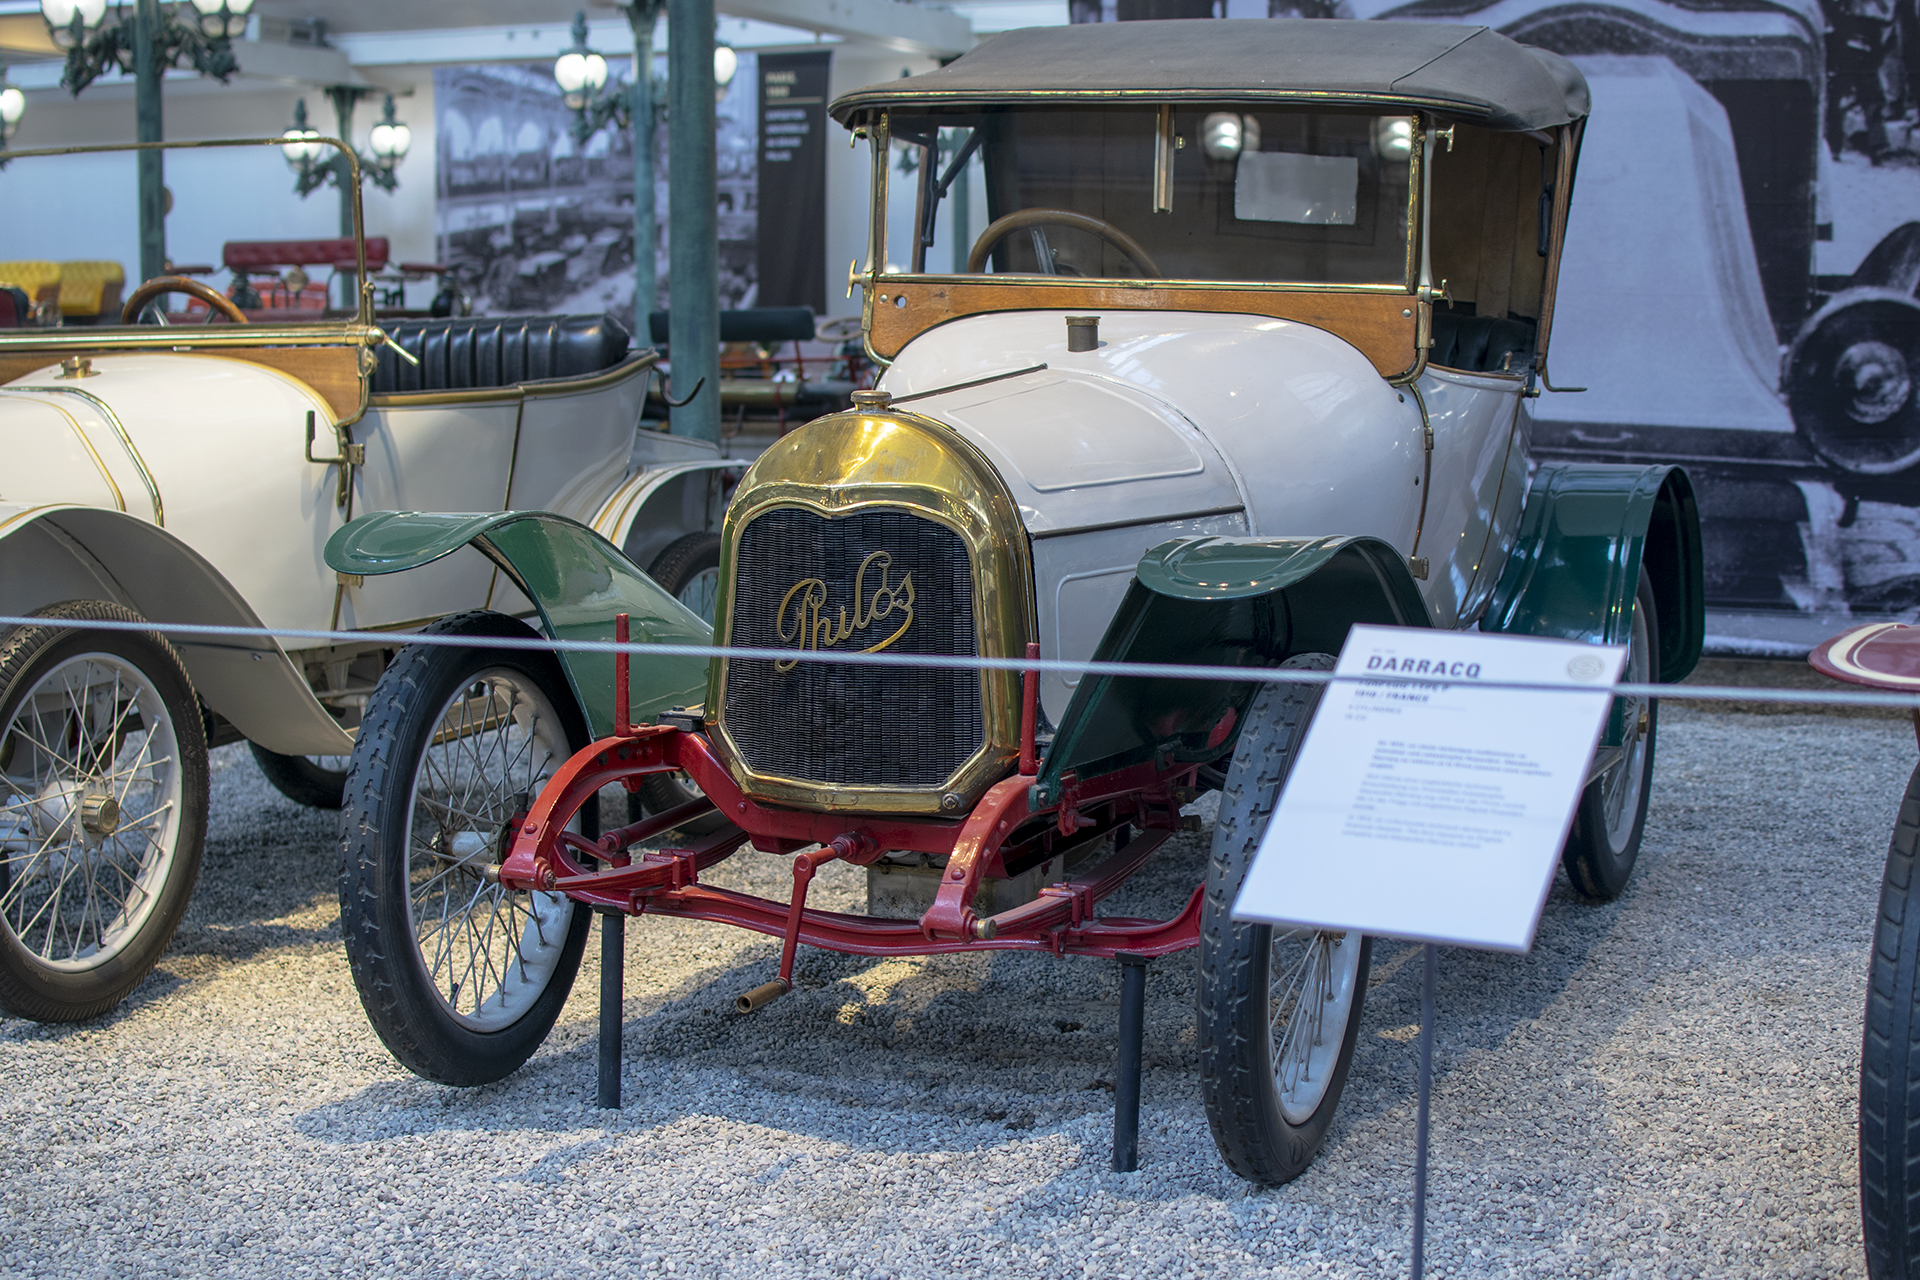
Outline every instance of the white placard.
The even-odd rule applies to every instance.
[[[1328,686],[1234,908],[1236,918],[1520,952],[1529,950],[1537,921],[1625,655],[1624,647],[1420,629],[1355,626],[1341,652],[1335,675],[1445,675],[1465,682],[1445,685],[1336,680]],[[1567,691],[1488,688],[1476,681],[1566,685]]]

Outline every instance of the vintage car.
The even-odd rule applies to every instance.
[[[1674,467],[1529,464],[1530,402],[1545,386],[1557,267],[1588,94],[1572,65],[1480,26],[1277,20],[1124,23],[998,34],[943,69],[850,92],[830,110],[872,146],[873,203],[863,320],[881,385],[775,442],[741,481],[723,521],[715,655],[651,651],[704,630],[604,538],[557,513],[367,515],[333,535],[327,561],[352,576],[412,570],[476,546],[537,605],[547,638],[633,642],[628,673],[604,650],[528,651],[536,630],[493,612],[437,623],[437,644],[406,649],[380,682],[355,747],[341,895],[343,936],[366,1012],[394,1056],[423,1077],[464,1086],[503,1078],[542,1043],[575,976],[591,909],[723,921],[783,939],[777,977],[739,997],[746,1012],[791,989],[798,945],[876,956],[1004,948],[1112,958],[1197,950],[1200,1084],[1221,1154],[1245,1178],[1280,1184],[1308,1166],[1336,1109],[1360,1022],[1371,948],[1364,936],[1235,922],[1230,911],[1317,698],[1313,684],[1234,678],[1273,667],[1324,672],[1354,623],[1485,630],[1626,646],[1633,680],[1678,680],[1702,645],[1701,548],[1689,480]],[[1641,845],[1657,724],[1650,700],[1618,698],[1564,851],[1571,882],[1592,899],[1620,894]],[[960,130],[984,169],[991,220],[959,273],[885,240],[894,142],[930,149],[938,130]],[[1205,879],[1170,920],[1104,917],[1098,906],[1192,817],[1182,812],[1210,788],[1222,792]],[[793,860],[792,898],[777,902],[702,883],[703,871],[747,844]],[[807,908],[810,878],[833,859],[865,866],[869,915]],[[687,799],[600,835],[598,791],[666,783]],[[1035,660],[1199,663],[1225,672],[1199,680],[1022,668]],[[921,164],[915,202],[924,232],[950,175]]]
[[[49,1021],[93,1016],[123,998],[159,958],[195,882],[206,815],[209,747],[246,738],[270,780],[294,800],[337,809],[362,708],[398,642],[390,635],[466,609],[532,610],[485,558],[471,551],[402,582],[339,576],[322,561],[326,538],[357,514],[403,508],[552,509],[590,524],[696,604],[714,593],[722,467],[714,445],[638,427],[656,359],[607,316],[527,316],[373,322],[369,298],[356,318],[251,324],[228,297],[187,277],[157,277],[132,291],[117,326],[0,328],[0,616],[45,618],[0,631],[0,1010]],[[90,619],[366,633],[352,641],[87,630]],[[135,324],[149,305],[182,293],[212,309],[220,324]],[[55,153],[17,152],[10,177],[60,165]],[[278,180],[279,148],[254,144],[266,180]]]

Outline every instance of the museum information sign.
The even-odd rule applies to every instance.
[[[761,54],[758,63],[761,78],[757,258],[758,304],[762,306],[807,306],[817,314],[825,312],[826,109],[831,53]]]
[[[1407,628],[1353,627],[1233,911],[1236,918],[1512,951],[1527,951],[1626,653],[1625,649],[1570,642]],[[1548,689],[1502,688],[1511,683],[1565,686]]]

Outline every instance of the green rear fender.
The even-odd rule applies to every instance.
[[[712,632],[703,620],[660,587],[608,541],[576,521],[539,511],[474,515],[386,512],[355,519],[331,536],[324,551],[328,565],[343,574],[372,575],[399,572],[431,563],[471,543],[506,573],[537,608],[542,631],[550,638],[577,641],[612,641],[616,614],[628,613],[632,642],[709,647]],[[706,699],[708,660],[700,657],[636,652],[630,662],[630,710],[634,723],[647,723],[671,707],[699,704]],[[558,655],[595,738],[611,735],[615,722],[613,654],[564,652]]]
[[[1354,624],[1430,626],[1430,618],[1402,555],[1384,541],[1368,537],[1274,538],[1207,538],[1172,540],[1148,552],[1094,656],[1099,661],[1269,667],[1297,653],[1337,653]],[[1180,680],[1100,675],[1082,679],[1064,715],[1037,780],[1037,801],[1050,804],[1069,770],[1086,778],[1150,760],[1207,762],[1230,752],[1240,718],[1258,687],[1253,682]]]
[[[1689,477],[1678,467],[1552,463],[1539,466],[1524,504],[1516,545],[1480,624],[1483,631],[1579,640],[1591,643],[1624,644],[1630,636],[1639,572],[1645,566],[1654,596],[1660,638],[1656,679],[1675,683],[1691,673],[1701,654],[1705,631],[1703,561],[1698,511]]]

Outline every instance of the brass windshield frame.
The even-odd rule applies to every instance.
[[[1030,275],[984,276],[984,280],[1018,284],[1022,289],[1055,288],[1072,291],[1089,287],[1152,290],[1229,290],[1283,293],[1347,293],[1421,297],[1424,263],[1422,258],[1428,212],[1424,158],[1431,119],[1423,103],[1370,100],[1314,99],[1306,94],[1281,100],[1309,107],[1335,106],[1373,109],[1381,115],[1402,115],[1414,120],[1409,159],[1406,252],[1402,282],[1344,283],[1285,281],[1178,279],[1143,280],[1119,278]],[[887,222],[890,180],[888,150],[891,139],[891,112],[882,108],[864,130],[872,149],[872,179],[868,256],[865,271],[857,272],[849,283],[861,285],[863,337],[868,356],[884,367],[891,361],[873,349],[872,338],[875,301],[880,286],[890,283],[928,284],[955,278],[952,272],[886,272]],[[1144,104],[1192,106],[1194,102],[1227,101],[1215,97],[1184,99],[1178,95],[1144,94],[1120,99],[1128,105]],[[1099,106],[1116,102],[1114,94],[1088,94],[1084,100]],[[1051,105],[1070,105],[1081,100],[1053,94],[1038,100]]]

